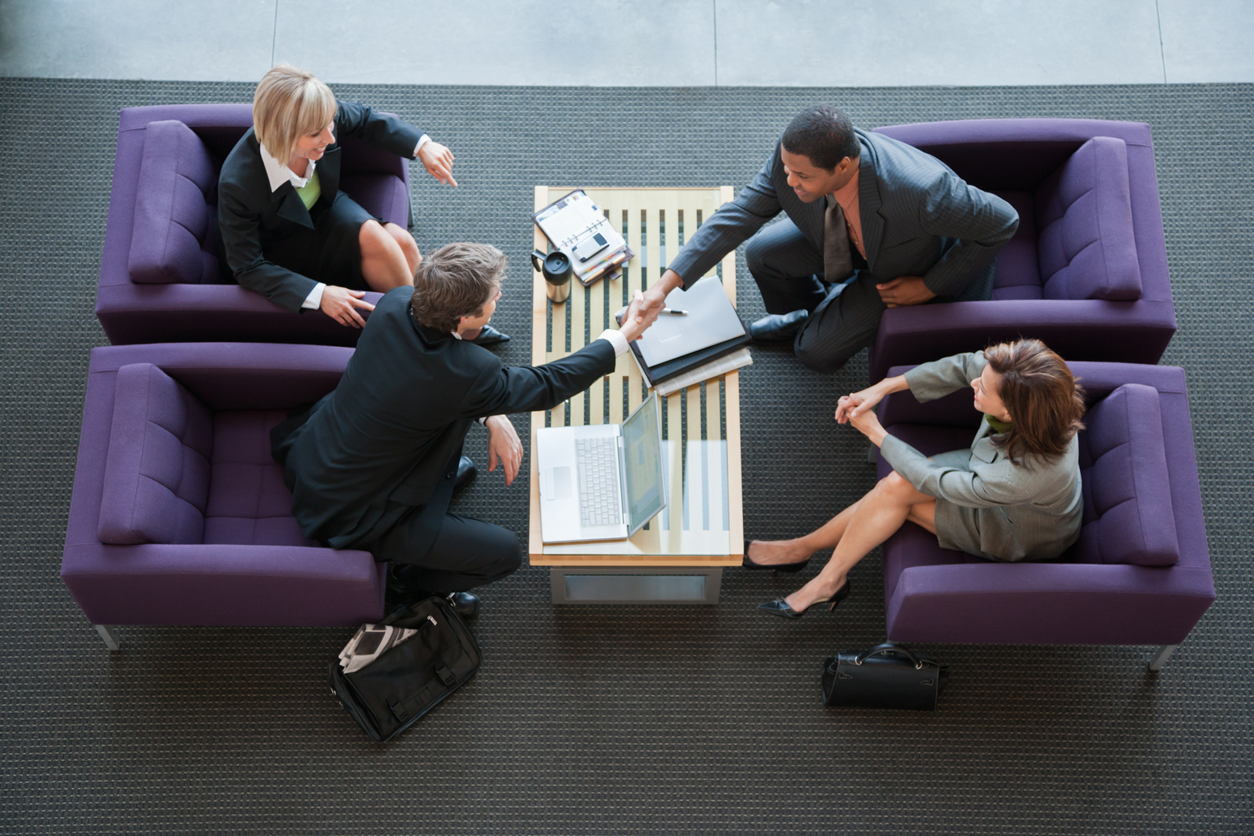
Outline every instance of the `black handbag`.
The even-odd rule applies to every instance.
[[[836,656],[827,658],[823,664],[821,680],[825,705],[927,710],[935,710],[937,699],[949,670],[932,657],[916,653],[901,645],[887,642],[866,651],[840,651]]]
[[[377,626],[411,629],[417,633],[395,642],[366,666],[349,673],[343,671],[340,658],[331,662],[329,668],[331,690],[347,711],[375,742],[387,741],[413,724],[472,677],[480,666],[482,658],[478,643],[449,601],[442,597],[431,597],[398,610]]]

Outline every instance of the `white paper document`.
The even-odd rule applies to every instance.
[[[752,364],[752,359],[749,349],[745,347],[701,366],[692,369],[656,385],[655,389],[660,397],[665,397],[682,389]]]

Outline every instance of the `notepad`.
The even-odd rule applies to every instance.
[[[619,231],[615,229],[598,205],[582,189],[578,189],[533,214],[533,220],[553,245],[570,258],[575,277],[586,286],[605,276],[617,277],[619,267],[634,257],[634,252],[628,247]],[[576,247],[598,234],[606,240],[606,246],[586,261],[579,261],[574,252]]]

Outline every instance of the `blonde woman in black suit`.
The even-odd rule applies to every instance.
[[[382,292],[411,284],[421,256],[413,237],[403,227],[375,218],[340,189],[340,150],[336,139],[349,135],[408,159],[417,158],[437,181],[454,186],[452,152],[406,122],[354,102],[338,102],[328,87],[306,71],[281,64],[264,75],[255,92],[253,107],[254,127],[242,137],[224,163],[219,180],[219,222],[227,259],[237,282],[291,311],[319,309],[343,325],[362,328],[364,321],[358,310],[374,309],[362,298],[366,290]]]

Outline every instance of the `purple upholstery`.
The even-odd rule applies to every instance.
[[[385,567],[363,551],[326,549],[306,540],[290,517],[290,495],[283,484],[281,469],[269,459],[268,431],[294,406],[316,400],[337,385],[352,349],[326,346],[186,343],[103,347],[92,352],[61,576],[89,619],[97,624],[352,626],[382,615]],[[178,455],[174,446],[202,450],[207,461],[207,491],[202,494],[203,535],[188,542],[150,522],[154,509],[171,507],[171,464]],[[132,436],[141,425],[146,439],[164,446],[157,456],[164,468],[150,469],[147,450],[137,457],[147,475],[157,474],[165,493],[128,496],[107,483],[116,462],[136,458],[130,437],[114,443],[115,415]],[[149,519],[143,543],[107,544],[100,537],[104,507],[131,505],[131,519]],[[180,417],[187,404],[200,404],[204,420]]]
[[[1215,598],[1203,517],[1184,374],[1180,368],[1114,363],[1074,362],[1069,365],[1082,380],[1091,409],[1080,440],[1085,488],[1085,517],[1080,542],[1056,561],[1033,563],[995,563],[939,547],[934,536],[909,523],[882,546],[888,635],[893,641],[995,643],[1180,644]],[[888,430],[928,455],[969,445],[979,419],[965,390],[930,404],[919,404],[907,393],[894,394],[881,403],[880,418]],[[1152,424],[1157,420],[1165,460],[1156,476],[1120,452],[1119,428],[1134,437],[1155,439]],[[1169,509],[1178,557],[1173,565],[1139,565],[1132,543],[1115,547],[1123,551],[1103,552],[1111,535],[1137,536],[1162,558],[1172,550],[1166,520],[1151,519]],[[1126,515],[1128,490],[1135,491],[1140,514]],[[1091,464],[1095,452],[1104,452],[1109,461]],[[1144,399],[1156,397],[1157,415]],[[880,459],[880,476],[888,475],[889,467]]]
[[[1126,145],[1123,140],[1109,137],[1096,137],[1087,141],[1035,191],[1035,212],[1041,280],[1044,298],[1053,300],[1084,299],[1135,300],[1141,296],[1140,274],[1134,242],[1128,179]]]
[[[213,480],[208,494],[203,543],[223,544],[317,546],[317,543],[306,538],[291,514],[292,495],[285,486],[282,471],[271,458],[269,431],[286,417],[283,411],[232,411],[218,413],[214,423],[212,464]]]
[[[220,241],[216,219],[217,166],[198,136],[180,121],[167,120],[150,123],[145,129],[134,211],[134,224],[128,264],[132,282],[147,284],[202,284],[222,281],[216,248]]]
[[[104,490],[99,514],[98,535],[101,542],[115,545],[145,543],[201,543],[205,527],[204,513],[209,490],[213,419],[206,408],[170,377],[149,362],[123,366],[117,373],[108,455],[104,473]]]
[[[937,156],[968,182],[1008,200],[1020,213],[1020,226],[1014,238],[999,252],[992,301],[943,303],[886,310],[870,354],[870,379],[878,381],[892,365],[921,362],[1021,336],[1039,337],[1067,359],[1157,363],[1176,329],[1150,130],[1146,124],[1095,120],[1023,119],[924,123],[875,129]]]
[[[360,330],[343,326],[316,310],[297,314],[282,309],[255,293],[239,287],[207,259],[216,259],[220,244],[216,227],[216,182],[221,163],[251,124],[251,107],[246,104],[189,104],[122,109],[95,313],[113,344],[206,340],[354,345]],[[342,142],[341,188],[373,214],[406,227],[410,211],[408,162],[351,137]],[[149,124],[179,122],[199,140],[203,160],[196,163],[197,149],[184,132],[162,128],[150,132]],[[203,195],[208,225],[202,240],[193,217],[199,212],[193,190]],[[204,159],[212,167],[211,189],[203,190]],[[169,215],[162,214],[162,188],[168,185]],[[149,134],[160,137],[150,158],[146,157]],[[157,147],[165,148],[166,162],[177,166],[161,168]],[[381,294],[366,293],[366,301],[376,302]]]
[[[1085,417],[1087,429],[1080,434],[1080,462],[1085,510],[1083,530],[1074,555],[1076,562],[1170,566],[1178,562],[1179,552],[1171,504],[1158,396],[1155,389],[1141,384],[1125,384],[1094,405]]]

